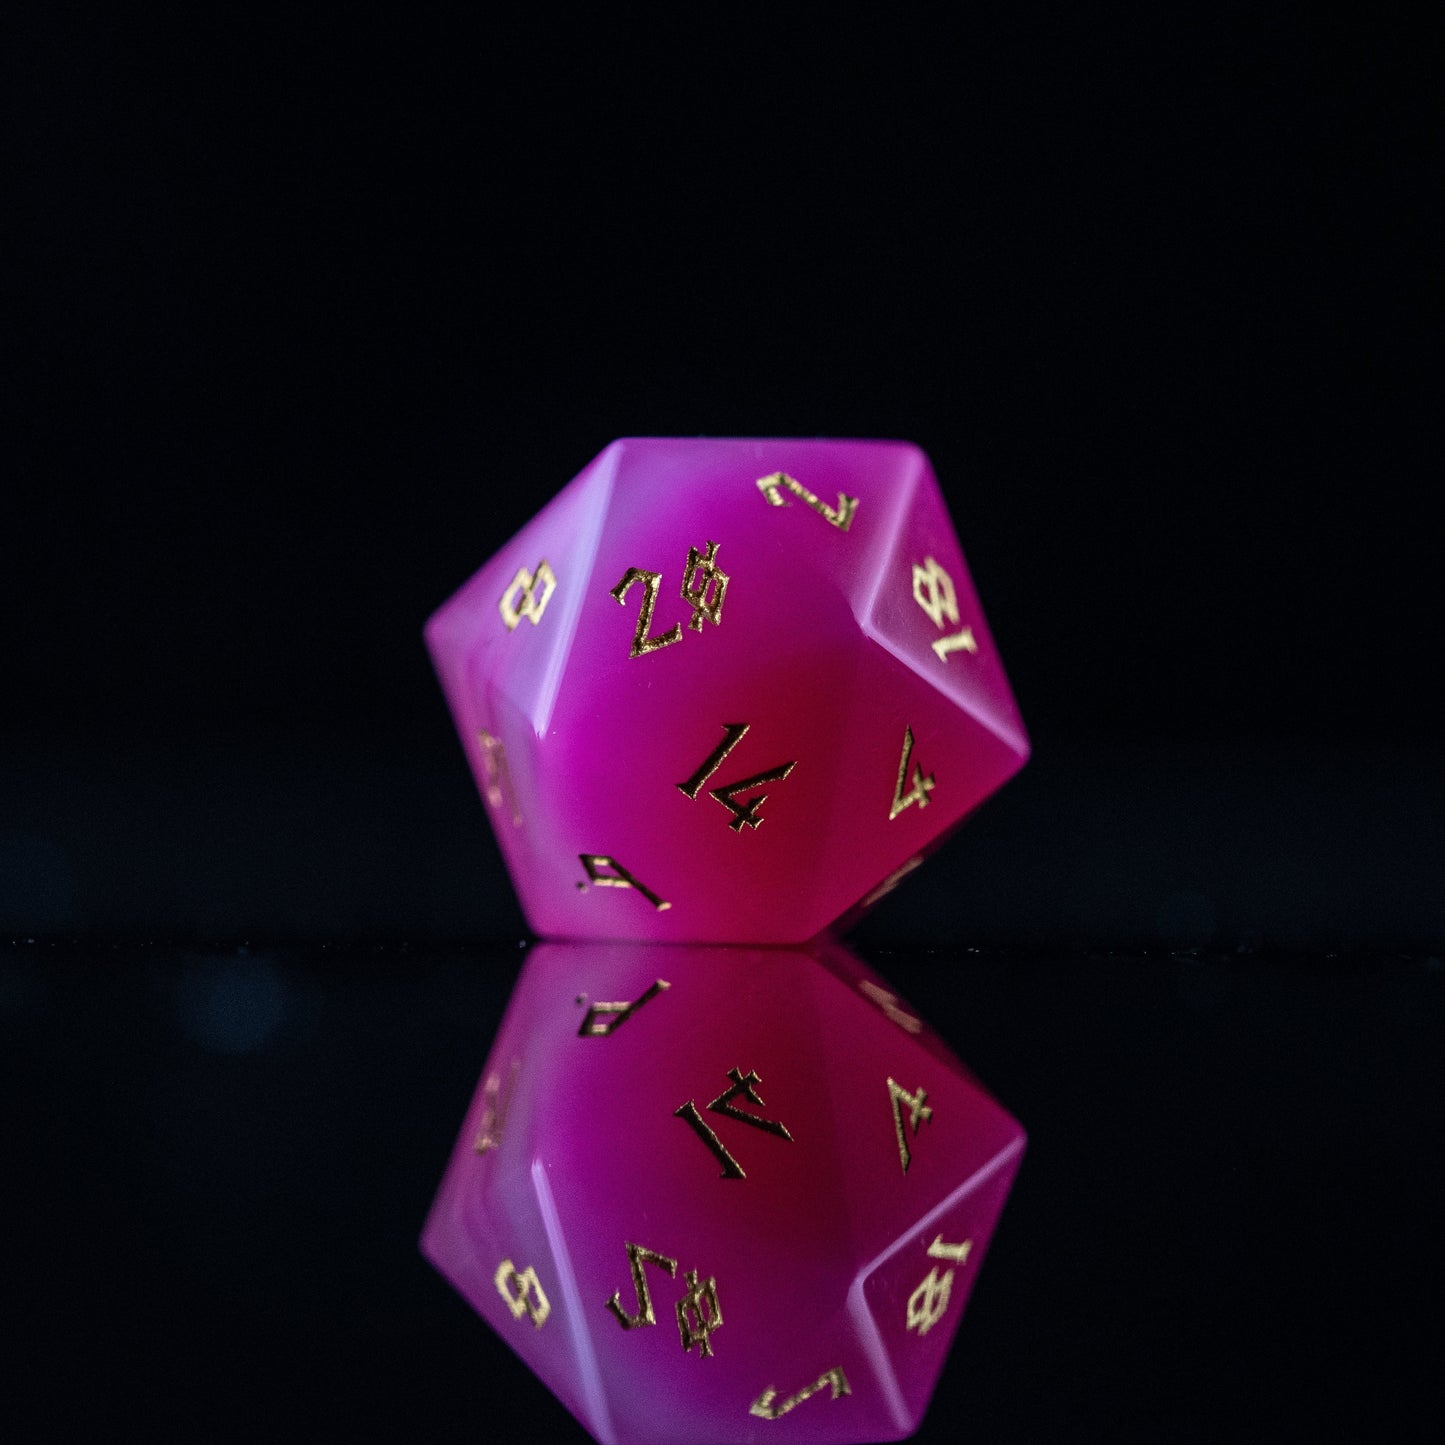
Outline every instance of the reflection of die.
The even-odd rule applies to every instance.
[[[529,921],[542,935],[700,941],[800,942],[883,891],[1027,759],[1028,742],[927,458],[905,443],[657,439],[614,442],[428,621],[426,638]]]
[[[803,953],[608,944],[539,944],[529,955],[422,1238],[425,1253],[600,1441],[899,1439],[918,1427],[1023,1152],[1023,1132],[893,994],[841,947]]]

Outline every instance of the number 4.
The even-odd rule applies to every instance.
[[[917,803],[921,810],[928,805],[928,795],[936,785],[933,775],[924,775],[920,766],[914,765],[912,785],[905,794],[904,787],[907,779],[914,746],[914,740],[911,727],[907,725],[897,773],[894,796],[889,816],[890,821],[912,804]]]

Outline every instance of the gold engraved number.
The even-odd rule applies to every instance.
[[[494,1284],[516,1319],[521,1319],[524,1314],[529,1315],[535,1327],[540,1330],[550,1313],[550,1306],[533,1267],[518,1271],[510,1259],[503,1259],[494,1276]]]
[[[685,1272],[686,1293],[676,1306],[676,1315],[682,1347],[687,1353],[696,1345],[700,1345],[700,1359],[713,1355],[708,1336],[723,1324],[714,1277],[701,1284],[696,1269]],[[627,1243],[626,1247],[637,1301],[637,1313],[629,1314],[622,1308],[619,1290],[606,1303],[606,1307],[626,1330],[657,1324],[644,1270],[644,1264],[652,1263],[665,1270],[670,1277],[675,1277],[678,1261],[638,1245]]]
[[[936,785],[933,774],[924,775],[920,766],[914,765],[912,784],[908,791],[904,791],[914,747],[914,739],[910,726],[906,726],[902,750],[899,762],[893,799],[889,815],[890,822],[909,806],[915,803],[922,809],[926,807],[929,800],[928,795]]]
[[[706,1106],[709,1111],[737,1119],[788,1141],[792,1141],[792,1135],[781,1122],[763,1118],[744,1111],[730,1101],[740,1095],[759,1107],[766,1107],[754,1086],[762,1081],[753,1070],[744,1075],[736,1066],[727,1071],[733,1085]],[[714,1154],[722,1166],[721,1179],[744,1179],[745,1172],[726,1148],[716,1133],[701,1116],[693,1100],[689,1100],[674,1112],[674,1117],[679,1117],[689,1124]]]
[[[761,793],[743,802],[738,801],[739,795],[755,787],[787,778],[796,765],[795,759],[729,784],[710,789],[708,794],[735,814],[727,827],[740,834],[744,825],[755,830],[763,820],[757,811],[767,799],[768,794]],[[750,724],[724,723],[724,739],[702,763],[691,777],[676,786],[689,800],[695,800],[701,787],[716,771],[749,730]]]
[[[585,890],[589,881],[600,887],[611,887],[635,890],[648,900],[657,911],[665,911],[671,908],[670,902],[664,900],[636,878],[613,857],[606,855],[579,854],[579,859],[587,874],[587,880],[577,882],[578,890]]]
[[[958,1245],[946,1244],[939,1233],[926,1251],[929,1257],[949,1260],[961,1265],[966,1262],[972,1247],[972,1240],[967,1240]]]
[[[501,1077],[495,1073],[488,1075],[484,1087],[484,1105],[483,1118],[474,1146],[475,1153],[482,1154],[500,1147],[506,1115],[515,1086],[520,1064],[520,1060],[513,1060],[504,1097],[501,1092]]]
[[[636,1001],[604,1002],[594,1003],[589,1008],[578,1031],[578,1037],[605,1037],[611,1034],[654,997],[670,987],[668,981],[657,979]]]
[[[681,591],[681,597],[693,607],[693,614],[688,624],[689,629],[701,633],[704,619],[720,625],[722,608],[729,577],[714,565],[718,543],[707,541],[705,555],[699,553],[695,547],[689,549]]]
[[[715,1278],[709,1278],[703,1286],[699,1284],[697,1271],[689,1270],[685,1277],[689,1293],[675,1306],[683,1350],[688,1353],[695,1344],[700,1346],[700,1359],[713,1355],[709,1339],[711,1332],[721,1326],[723,1322],[717,1297]]]
[[[858,498],[839,492],[837,509],[829,507],[794,478],[783,472],[777,472],[758,479],[756,486],[771,506],[788,506],[784,491],[792,494],[821,516],[832,526],[843,532],[848,531],[858,504]]]
[[[478,735],[478,742],[481,749],[484,775],[484,791],[487,803],[494,808],[502,808],[509,793],[512,797],[511,810],[513,824],[519,826],[523,820],[516,804],[515,789],[511,779],[504,747],[500,740],[485,729],[480,729]]]
[[[780,1403],[774,1404],[777,1392],[772,1386],[763,1391],[751,1404],[749,1413],[765,1419],[774,1420],[787,1413],[801,1403],[819,1392],[826,1386],[831,1385],[831,1399],[835,1400],[852,1392],[841,1367],[836,1367],[825,1372],[815,1381]]]
[[[911,1159],[911,1153],[905,1131],[902,1106],[906,1104],[910,1110],[909,1125],[916,1137],[921,1123],[930,1121],[933,1113],[932,1107],[926,1105],[927,1092],[921,1087],[911,1094],[889,1077],[887,1082],[902,1170],[906,1175]]]
[[[954,584],[950,576],[932,556],[926,556],[923,565],[914,564],[912,570],[913,598],[939,629],[949,625],[957,625],[960,617]],[[934,640],[932,647],[939,659],[947,663],[949,653],[964,650],[976,654],[978,647],[970,626],[965,626],[959,632]]]
[[[940,1277],[936,1265],[912,1293],[907,1303],[906,1316],[906,1328],[924,1336],[942,1317],[950,1300],[954,1270],[949,1269]],[[969,1239],[958,1245],[946,1244],[939,1234],[927,1250],[928,1257],[948,1260],[961,1265],[965,1263],[973,1243]]]
[[[680,594],[693,608],[687,627],[700,633],[705,619],[719,626],[729,577],[716,566],[717,543],[707,540],[705,554],[692,547],[688,552]],[[622,606],[633,584],[642,581],[644,593],[629,656],[635,658],[658,651],[680,641],[683,635],[682,624],[675,624],[665,632],[655,636],[649,635],[663,574],[629,566],[610,593]]]
[[[635,1314],[627,1314],[620,1304],[620,1291],[616,1291],[605,1304],[624,1329],[628,1330],[656,1324],[656,1319],[644,1271],[644,1264],[653,1263],[666,1270],[669,1277],[675,1277],[678,1261],[635,1244],[625,1243],[638,1307]]]
[[[940,1280],[937,1267],[934,1267],[908,1298],[906,1314],[906,1329],[917,1331],[920,1336],[926,1335],[941,1318],[946,1310],[950,1299],[953,1276],[953,1270],[946,1271]]]
[[[626,595],[636,581],[644,583],[644,595],[629,656],[634,658],[660,650],[682,640],[682,627],[677,623],[665,633],[655,637],[648,635],[662,575],[633,567],[628,569],[610,593],[619,603],[625,605]]]
[[[523,567],[519,568],[510,585],[499,601],[499,612],[508,631],[514,631],[525,616],[534,626],[539,623],[556,586],[557,579],[545,557],[539,562],[534,574]]]

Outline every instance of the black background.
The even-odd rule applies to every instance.
[[[984,12],[896,23],[851,13],[500,18],[131,16],[8,6],[0,55],[0,421],[0,928],[15,937],[0,985],[22,1162],[7,1180],[31,1262],[15,1292],[51,1400],[293,1435],[321,1428],[324,1398],[367,1398],[393,1434],[463,1432],[465,1406],[526,1387],[497,1352],[466,1390],[440,1365],[490,1348],[408,1250],[510,978],[508,962],[473,977],[455,950],[506,959],[524,930],[419,642],[421,620],[608,440],[622,434],[901,435],[926,448],[942,481],[1037,750],[1029,768],[860,932],[949,1038],[1035,1133],[1034,1154],[964,1337],[993,1391],[978,1439],[1188,1434],[1313,1439],[1394,1403],[1386,1435],[1400,1434],[1438,1327],[1440,962],[1445,945],[1445,797],[1437,543],[1440,148],[1430,51],[1407,24],[1275,6]],[[215,1169],[149,1123],[167,1051],[199,1047],[177,1022],[193,976],[308,999],[392,1060],[389,1138],[415,1152],[368,1171],[316,1142],[336,1120],[364,1155],[370,1056],[302,1029],[233,1052],[252,1073],[228,1094],[232,1053],[200,1050],[187,1066],[247,1121],[242,1159],[289,1155],[233,1210],[197,1182]],[[1051,1314],[1082,1351],[1073,1364],[1019,1323]],[[98,1236],[111,1191],[132,1200],[124,1237]],[[106,1289],[79,1263],[104,1255],[135,1277]],[[198,1262],[209,1248],[233,1291],[211,1301]],[[270,1213],[306,1198],[314,1210],[294,1236]],[[992,1042],[982,1051],[969,1001],[982,989]],[[1186,1237],[1216,1253],[1178,1274]],[[1192,1369],[1160,1363],[1173,1330]],[[59,1384],[87,1359],[91,1389]],[[1098,1230],[1105,1179],[1116,1224]],[[394,1045],[381,1024],[404,998]]]

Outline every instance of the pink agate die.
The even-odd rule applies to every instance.
[[[1024,1133],[898,997],[835,943],[800,952],[605,943],[548,944],[530,952],[422,1236],[422,1251],[600,1442],[896,1440],[918,1429],[1024,1151]]]
[[[430,619],[425,638],[528,921],[544,937],[779,943],[807,941],[848,911],[872,904],[1028,758],[1028,740],[928,459],[912,444],[874,441],[635,439],[613,442]]]

